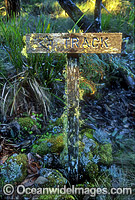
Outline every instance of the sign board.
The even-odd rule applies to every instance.
[[[79,158],[79,129],[79,54],[82,53],[111,53],[109,54],[121,53],[122,33],[45,33],[43,34],[39,33],[30,34],[26,35],[26,47],[27,53],[67,53],[67,105],[68,113],[67,111],[68,125],[67,143],[68,145],[68,176],[73,180],[78,181],[78,166]]]
[[[121,53],[122,37],[122,33],[36,33],[32,34],[30,34],[26,35],[26,39],[27,53],[111,53],[109,54]]]

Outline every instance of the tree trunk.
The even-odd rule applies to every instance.
[[[5,4],[7,15],[9,18],[15,15],[16,16],[20,14],[20,0],[5,0]]]
[[[59,3],[61,6],[71,18],[75,23],[82,17],[83,13],[71,0],[59,0]],[[84,15],[82,19],[79,21],[77,25],[85,32],[87,29],[87,32],[95,32],[95,30],[93,29],[91,21]]]
[[[102,31],[101,28],[101,10],[102,0],[96,0],[95,8],[94,13],[94,24],[96,32],[101,32]]]
[[[101,8],[102,0],[96,0],[95,10],[94,15],[94,22],[92,23],[87,16],[83,15],[85,16],[82,17],[83,14],[83,12],[70,0],[58,0],[60,5],[61,5],[61,6],[71,18],[75,23],[76,23],[80,18],[80,20],[77,25],[85,32],[101,32]],[[81,17],[83,18],[81,20],[80,17],[81,19]]]

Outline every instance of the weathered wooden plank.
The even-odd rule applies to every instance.
[[[27,53],[109,53],[113,54],[117,53],[121,53],[122,35],[122,33],[49,33],[42,33],[44,34],[38,33],[33,33],[35,34],[30,34],[26,35],[26,43]]]
[[[69,56],[67,59],[67,101],[68,127],[68,135],[67,139],[68,147],[68,176],[71,181],[72,179],[72,182],[77,182],[78,180],[78,166],[79,146],[79,57],[73,58]]]

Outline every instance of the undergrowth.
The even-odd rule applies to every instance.
[[[1,40],[0,51],[1,55],[0,60],[0,80],[1,78],[0,89],[1,97],[0,99],[2,116],[8,114],[12,116],[15,113],[19,113],[21,109],[30,112],[30,107],[33,106],[36,110],[37,104],[42,107],[46,115],[49,110],[50,94],[54,93],[59,94],[55,91],[61,90],[59,84],[63,81],[62,72],[66,62],[66,55],[62,54],[29,54],[28,57],[24,57],[21,52],[24,45],[23,36],[28,33],[40,33],[63,32],[67,32],[73,27],[74,27],[78,30],[77,26],[74,26],[71,21],[65,13],[62,15],[63,10],[62,10],[57,2],[53,0],[44,2],[36,0],[27,2],[28,1],[23,0],[22,5],[21,16],[16,19],[14,18],[7,22],[3,15],[0,20],[0,42]],[[107,55],[91,55],[83,55],[80,59],[80,88],[87,92],[88,91],[93,94],[96,92],[98,87],[102,86],[113,72],[116,69],[122,68],[130,75],[133,77],[134,75],[130,69],[125,65],[125,61],[120,58]],[[107,10],[102,7],[102,31],[117,32],[121,31],[126,35],[128,33],[132,40],[134,21],[134,9],[132,4],[128,1],[121,1],[117,0],[113,1],[104,0],[103,4]],[[86,15],[91,16],[93,11],[88,9],[89,4],[94,4],[95,1],[92,2],[88,1],[84,1],[80,3],[80,1],[76,1],[77,4],[83,12],[86,12]],[[36,9],[34,12],[35,8],[39,8],[39,14]],[[30,12],[33,16],[28,16]],[[33,101],[37,101],[34,105]]]
[[[44,16],[37,17],[36,22],[35,23],[35,18],[27,17],[26,19],[21,17],[17,19],[15,17],[7,22],[1,19],[0,24],[0,37],[1,43],[0,50],[3,54],[5,58],[0,58],[1,70],[0,76],[2,81],[0,85],[1,91],[1,96],[0,100],[1,106],[1,112],[4,119],[7,114],[11,116],[15,113],[16,114],[22,110],[30,112],[31,106],[34,106],[34,109],[39,106],[43,113],[47,116],[49,109],[50,95],[49,89],[53,88],[53,87],[57,82],[61,81],[60,77],[65,61],[65,55],[54,55],[46,54],[48,55],[40,54],[29,54],[27,58],[21,54],[24,45],[23,36],[28,33],[32,32],[41,33],[47,33],[52,31],[52,27],[48,19]],[[11,66],[12,70],[10,70],[9,66]]]

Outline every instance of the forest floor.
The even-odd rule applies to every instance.
[[[112,168],[113,172],[112,187],[131,187],[134,192],[135,184],[135,147],[134,143],[135,139],[135,88],[128,88],[123,79],[121,77],[121,81],[117,80],[113,80],[104,88],[98,91],[98,97],[87,94],[84,96],[84,100],[80,101],[80,120],[84,120],[83,126],[79,129],[87,128],[96,130],[97,128],[107,133],[111,141],[113,148],[113,159]],[[21,147],[21,149],[16,147],[13,151],[13,147],[16,145],[11,146],[11,141],[8,147],[8,140],[13,139],[12,137],[1,137],[1,142],[3,150],[0,152],[0,156],[1,162],[5,162],[6,159],[13,153],[20,153],[22,149],[28,149],[24,152],[29,154],[33,141],[33,137],[25,138]],[[57,113],[56,111],[52,118],[57,118],[61,116],[61,115],[64,110],[64,108],[58,99],[54,108],[55,110],[57,107]],[[133,200],[135,197],[133,194],[133,196],[127,197],[125,199]],[[28,140],[30,142],[27,144]],[[64,93],[64,91],[61,92]]]

